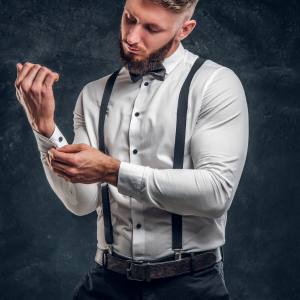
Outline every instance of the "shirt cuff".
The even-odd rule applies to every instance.
[[[147,167],[139,165],[132,164],[127,162],[121,162],[120,164],[118,176],[117,188],[119,193],[129,196],[134,197],[140,194],[144,188],[144,180],[145,172]]]
[[[39,151],[42,152],[47,153],[47,151],[53,147],[61,147],[67,144],[68,144],[65,138],[60,131],[56,125],[55,124],[55,129],[52,135],[48,138],[40,133],[32,127],[33,131],[33,132],[36,139]]]
[[[68,144],[65,138],[57,126],[55,124],[55,129],[53,133],[49,138],[49,140],[55,144],[57,148],[62,147],[63,147],[63,146]]]

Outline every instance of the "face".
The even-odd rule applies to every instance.
[[[142,74],[146,72],[155,65],[159,64],[176,50],[180,41],[190,33],[196,24],[194,20],[185,21],[183,13],[179,15],[169,11],[164,8],[154,4],[147,0],[127,0],[124,7],[121,22],[119,40],[120,50],[120,54],[122,62],[132,73]]]

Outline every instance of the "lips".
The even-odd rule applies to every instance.
[[[139,52],[139,49],[136,49],[131,47],[127,45],[126,45],[129,51],[132,52],[136,52],[134,53]]]

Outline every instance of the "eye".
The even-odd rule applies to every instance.
[[[148,26],[146,28],[149,32],[153,33],[157,33],[161,31],[157,30],[155,30]]]
[[[125,16],[127,22],[133,24],[131,23],[135,23],[135,19],[132,19],[126,15]]]

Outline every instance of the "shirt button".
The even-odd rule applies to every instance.
[[[139,229],[141,228],[141,224],[139,222],[137,225],[136,223],[136,228]]]
[[[135,115],[136,117],[139,116],[139,112],[136,112]]]
[[[133,154],[135,154],[139,151],[136,149],[135,149],[133,150]]]
[[[58,140],[60,141],[58,142],[62,142],[63,138],[60,136]]]
[[[145,82],[144,85],[147,86],[150,84],[147,82]]]

